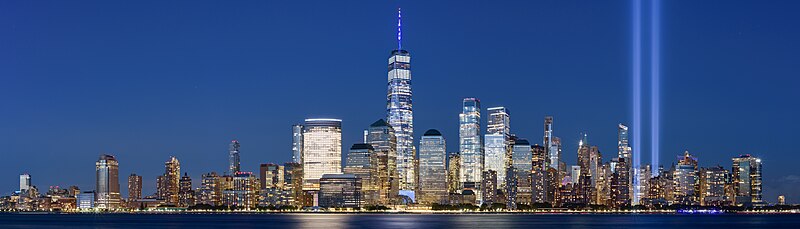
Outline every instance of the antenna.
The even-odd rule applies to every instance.
[[[401,41],[402,39],[401,20],[401,8],[398,7],[398,12],[397,35],[398,47],[398,51],[402,49],[402,45]]]

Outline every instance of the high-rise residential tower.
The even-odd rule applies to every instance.
[[[420,203],[427,204],[437,203],[438,204],[445,204],[446,202],[448,193],[446,159],[447,161],[446,144],[445,139],[439,131],[434,129],[429,129],[422,137],[420,141],[419,164],[419,189],[417,198]]]
[[[240,143],[236,140],[232,140],[232,141],[229,146],[229,170],[228,168],[229,175],[233,175],[240,171],[241,171],[240,162],[240,153],[239,149],[240,147]]]
[[[683,156],[678,157],[679,161],[677,166],[673,174],[674,184],[674,202],[685,205],[694,205],[698,204],[699,190],[698,163],[697,158],[693,156],[686,151]],[[633,203],[638,203],[637,199],[633,199]]]
[[[319,190],[319,180],[323,174],[342,174],[341,164],[342,154],[342,131],[340,119],[306,119],[303,134],[303,189],[312,191]]]
[[[460,140],[459,142],[461,158],[461,181],[465,190],[473,190],[477,195],[478,199],[480,199],[479,187],[482,180],[482,174],[484,162],[484,155],[480,124],[480,110],[481,112],[480,101],[476,98],[465,98],[463,101],[463,107],[462,112],[459,116],[460,124],[459,132]]]
[[[192,187],[192,181],[191,176],[190,178],[186,172],[180,179],[178,196],[179,198],[178,206],[187,207],[195,205],[195,193]]]
[[[163,199],[164,199],[166,204],[178,206],[179,202],[180,178],[180,163],[176,157],[170,157],[170,159],[165,162],[165,171],[163,175],[159,177],[158,192],[158,196]]]
[[[506,168],[509,163],[510,153],[510,120],[508,110],[504,107],[493,107],[487,109],[488,115],[487,133],[485,135],[485,158],[484,171],[495,171],[499,188],[502,188],[505,180],[505,176]]]
[[[415,183],[414,166],[415,155],[413,131],[412,92],[411,88],[410,53],[402,49],[401,36],[401,18],[400,9],[398,9],[398,32],[397,37],[398,41],[398,45],[397,49],[392,51],[388,61],[388,81],[387,104],[387,122],[394,128],[394,132],[397,140],[396,148],[397,158],[397,169],[400,181],[399,188],[403,190],[415,190]]]
[[[119,164],[113,155],[107,155],[103,154],[95,164],[96,166],[96,178],[95,207],[101,209],[116,209],[120,207],[120,188],[118,174],[119,168]]]
[[[128,178],[128,201],[132,201],[143,198],[142,197],[142,176],[140,176],[136,174],[131,174]]]
[[[553,134],[553,116],[546,116],[544,120],[544,134],[543,145],[546,151],[549,158],[549,167],[556,169],[558,171],[564,170],[564,168],[560,168],[561,157],[560,153],[560,144],[556,144],[555,140],[555,136]]]
[[[302,125],[297,124],[292,126],[292,162],[301,164],[302,162],[303,138],[303,125]]]

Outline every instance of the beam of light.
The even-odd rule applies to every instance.
[[[642,128],[641,121],[642,116],[641,111],[641,45],[641,0],[632,0],[632,72],[633,82],[632,86],[633,91],[632,100],[633,113],[632,134],[632,149],[633,153],[632,158],[632,168],[635,172],[640,166],[640,148]],[[639,196],[639,179],[633,178],[633,197]],[[639,203],[635,199],[631,204]]]
[[[652,0],[651,7],[651,24],[650,29],[651,43],[650,41],[651,49],[651,123],[651,163],[653,169],[651,169],[654,176],[657,176],[659,163],[659,150],[660,136],[659,131],[660,117],[659,119],[660,111],[660,16],[660,0]]]

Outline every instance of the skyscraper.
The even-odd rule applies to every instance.
[[[341,120],[337,119],[306,119],[303,134],[303,190],[315,191],[319,191],[319,180],[323,174],[342,174],[341,166],[342,150],[342,135]]]
[[[546,193],[548,188],[546,183],[547,179],[546,169],[549,168],[547,165],[548,158],[546,157],[548,156],[545,150],[545,147],[536,144],[531,147],[532,153],[532,167],[531,174],[532,196],[532,202],[537,203],[543,203],[547,201]]]
[[[221,204],[222,189],[222,185],[220,183],[220,177],[214,172],[210,172],[212,173],[203,174],[202,177],[201,185],[198,189],[196,200],[196,204],[201,204],[213,206],[217,206]]]
[[[484,171],[495,171],[500,188],[504,184],[506,169],[510,155],[510,122],[509,113],[507,109],[503,107],[493,107],[487,109],[488,113],[488,117],[487,132],[485,136],[485,158]]]
[[[222,201],[224,205],[238,207],[246,209],[250,209],[256,207],[258,200],[258,192],[260,183],[258,178],[250,172],[237,172],[232,179],[232,188],[223,190],[223,196]]]
[[[178,206],[179,202],[179,198],[180,170],[180,164],[177,158],[173,157],[169,157],[171,158],[165,162],[165,171],[163,175],[159,177],[158,182],[158,189],[157,191],[158,197],[164,200],[166,204]]]
[[[461,181],[465,190],[472,190],[477,193],[476,197],[480,198],[480,185],[483,168],[484,160],[483,144],[480,127],[480,101],[475,98],[465,98],[463,101],[463,108],[462,112],[459,116],[460,124],[459,133],[460,139],[459,143],[461,156]]]
[[[240,143],[236,140],[232,140],[229,146],[229,169],[228,171],[230,175],[233,175],[240,171],[240,153],[239,149],[240,147]]]
[[[300,164],[302,164],[302,158],[303,152],[302,154],[303,146],[303,125],[302,125],[297,124],[292,126],[292,162]]]
[[[96,196],[95,207],[101,209],[107,209],[112,210],[120,207],[120,188],[118,175],[119,163],[112,155],[104,155],[106,154],[100,156],[100,157],[96,163]]]
[[[420,203],[427,204],[437,203],[442,204],[446,203],[448,193],[447,180],[447,171],[446,164],[447,156],[445,139],[439,131],[434,129],[429,129],[422,137],[420,141],[419,164],[419,189],[417,198]]]
[[[460,153],[456,152],[451,152],[448,156],[448,173],[447,177],[448,187],[448,193],[456,193],[463,189],[462,188],[460,180],[460,176],[461,160]]]
[[[546,116],[544,120],[544,136],[543,145],[546,151],[549,158],[549,164],[548,166],[553,168],[559,171],[563,169],[559,168],[561,160],[560,149],[559,145],[554,142],[553,129],[553,116]]]
[[[370,144],[358,143],[352,145],[347,155],[346,165],[344,169],[344,174],[352,174],[361,179],[362,187],[363,201],[369,205],[378,205],[380,200],[378,181],[378,159],[373,147]]]
[[[399,176],[397,171],[398,167],[397,162],[397,140],[393,127],[382,119],[380,119],[371,124],[367,131],[367,143],[372,146],[377,158],[378,165],[377,172],[378,186],[381,204],[390,204],[395,201],[399,191]]]
[[[142,197],[142,177],[136,174],[131,174],[128,178],[128,201],[132,201],[134,200],[141,199]]]
[[[21,174],[19,177],[19,192],[22,193],[26,193],[31,187],[31,177],[29,174],[25,173],[26,174]]]
[[[387,104],[387,121],[394,130],[397,141],[396,147],[397,159],[397,169],[400,179],[399,188],[403,190],[415,190],[415,185],[414,164],[415,154],[413,132],[412,93],[411,87],[410,53],[402,49],[401,36],[401,18],[400,9],[398,9],[398,32],[397,37],[398,41],[398,45],[397,49],[392,51],[388,63],[388,81]]]
[[[721,166],[716,166],[714,167],[701,169],[700,174],[700,187],[699,200],[702,205],[707,206],[723,206],[728,205],[729,201],[725,193],[725,187],[729,182],[731,176],[727,170]]]
[[[761,160],[748,154],[733,158],[732,175],[733,180],[735,197],[735,204],[740,206],[743,205],[758,205],[763,204],[762,193],[762,180],[761,173],[762,175]]]
[[[178,206],[187,207],[195,205],[195,193],[192,187],[192,181],[191,176],[190,178],[186,172],[180,179],[178,195],[179,199]]]
[[[531,174],[533,167],[533,158],[531,145],[526,139],[518,139],[514,142],[512,156],[512,165],[515,177],[516,183],[517,190],[515,190],[517,203],[528,204],[533,203],[532,196],[533,198]]]
[[[699,179],[698,176],[698,160],[686,151],[683,156],[679,157],[679,162],[673,174],[674,184],[674,193],[675,203],[686,205],[694,205],[698,204]]]

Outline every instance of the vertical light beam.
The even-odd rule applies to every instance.
[[[651,107],[651,167],[652,174],[657,177],[659,163],[660,131],[659,127],[660,121],[659,114],[660,116],[660,16],[660,0],[652,0],[651,5],[651,24],[650,28],[651,48]]]
[[[633,113],[632,134],[632,147],[633,150],[631,170],[636,171],[640,166],[640,150],[642,130],[641,120],[642,116],[641,111],[641,42],[641,0],[632,0],[632,72],[633,82],[632,87],[633,91],[632,100]],[[639,197],[639,180],[634,177],[633,179],[633,197]],[[634,199],[632,203],[639,202]]]

